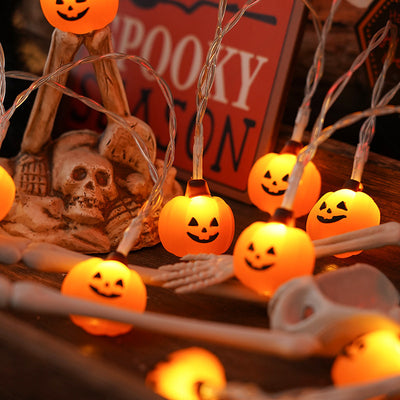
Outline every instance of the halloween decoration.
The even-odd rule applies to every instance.
[[[63,31],[78,34],[85,34],[95,30],[102,29],[114,19],[118,10],[119,0],[40,0],[41,7],[46,18],[51,25]]]
[[[0,221],[7,215],[11,208],[13,204],[15,196],[15,185],[13,180],[7,171],[2,167],[0,167],[0,194],[1,192],[0,201]]]
[[[218,358],[210,352],[202,348],[192,347],[169,354],[167,362],[159,362],[152,371],[146,376],[146,384],[153,389],[154,392],[169,400],[197,400],[204,397],[198,393],[210,390],[221,390],[226,384],[224,368]]]
[[[64,295],[80,297],[102,304],[129,309],[140,312],[145,311],[147,299],[146,294],[146,289],[139,275],[118,261],[110,260],[103,260],[92,258],[76,265],[68,274],[65,278],[62,284],[61,291]],[[124,334],[131,330],[132,326],[128,324],[123,324],[113,321],[76,315],[71,315],[71,320],[90,334],[113,336]]]
[[[202,180],[190,180],[187,185],[185,196],[177,196],[168,202],[163,208],[160,214],[159,223],[159,237],[164,247],[170,252],[178,256],[182,256],[186,254],[211,253],[220,254],[226,251],[229,247],[232,241],[234,233],[234,219],[232,211],[226,202],[220,198],[215,196],[211,196],[206,181]]]
[[[233,254],[234,275],[244,284],[257,292],[266,296],[271,296],[281,284],[297,276],[312,274],[314,268],[315,258],[314,247],[306,232],[287,223],[273,218],[271,222],[255,222],[243,231],[236,242]]]
[[[327,192],[314,206],[307,217],[306,229],[312,239],[314,240],[345,233],[353,230],[357,230],[377,225],[380,223],[380,212],[378,207],[371,197],[356,188],[362,188],[356,181],[351,181],[347,186],[353,185],[354,190],[346,187],[335,192]],[[347,257],[360,252],[351,252],[336,255],[339,257]]]
[[[260,209],[271,214],[280,206],[288,185],[290,174],[296,162],[296,154],[282,152],[281,154],[273,153],[268,153],[256,161],[251,170],[248,179],[248,192],[250,201]],[[311,161],[306,166],[297,191],[293,206],[293,210],[295,218],[300,217],[307,214],[315,203],[320,195],[321,183],[320,173]]]
[[[243,7],[239,9],[224,27],[222,25],[227,5],[224,1],[219,2],[218,21],[214,39],[209,48],[205,63],[199,75],[196,97],[197,108],[193,149],[193,177],[188,183],[185,197],[167,204],[161,212],[159,223],[159,233],[161,242],[167,250],[179,256],[191,253],[213,252],[218,254],[226,251],[230,245],[233,238],[234,228],[234,221],[233,214],[228,205],[222,199],[211,197],[207,183],[203,178],[203,151],[204,139],[202,122],[206,109],[209,94],[214,81],[217,58],[224,35],[233,28],[247,9],[258,0],[249,0]],[[175,230],[171,227],[176,224]],[[210,210],[205,209],[210,206]]]
[[[400,341],[398,332],[381,330],[377,330],[361,336],[357,338],[347,346],[343,350],[336,358],[332,366],[331,373],[334,384],[338,386],[375,381],[400,374]]]

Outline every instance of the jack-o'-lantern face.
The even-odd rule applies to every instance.
[[[194,185],[199,181],[201,193],[191,196],[187,193],[183,196],[176,196],[165,205],[160,214],[158,227],[160,240],[166,250],[180,257],[189,254],[209,253],[220,254],[226,251],[229,247],[232,241],[234,233],[234,219],[232,211],[226,202],[220,198],[209,194],[208,187],[204,194],[202,185],[206,185],[204,180],[197,180],[195,184],[190,180],[187,186]]]
[[[141,312],[145,309],[147,300],[146,289],[139,275],[121,263],[117,261],[108,260],[104,261],[96,258],[92,258],[75,266],[67,275],[62,284],[61,292],[65,295],[79,297],[109,306],[114,306]],[[128,332],[132,327],[131,325],[89,317],[75,316],[70,316],[74,323],[90,333],[96,335],[103,335],[114,336]]]
[[[113,21],[118,10],[119,0],[40,0],[42,10],[49,23],[60,30],[77,34],[83,34],[103,28]]]
[[[365,383],[394,376],[400,374],[400,342],[398,332],[390,330],[376,330],[361,336],[357,338],[344,349],[342,353],[337,356],[332,366],[331,374],[333,382],[337,386]]]
[[[248,179],[248,194],[250,199],[258,208],[271,214],[281,205],[288,186],[290,175],[296,162],[296,156],[293,154],[283,153],[285,154],[269,153],[256,161],[251,170]],[[309,162],[306,166],[301,180],[299,185],[293,206],[294,215],[296,218],[308,213],[317,200],[320,194],[321,182],[320,174],[313,163]]]
[[[371,197],[361,191],[356,191],[349,189],[341,189],[335,192],[329,192],[321,197],[311,210],[307,218],[306,229],[312,239],[315,240],[377,225],[380,223],[380,214],[379,209]],[[346,253],[340,256],[342,257],[360,253],[359,252],[353,253]]]
[[[314,247],[308,235],[303,230],[276,222],[255,222],[241,233],[235,245],[233,255],[235,275],[242,283],[259,293],[271,297],[279,286],[288,280],[297,276],[311,274],[314,268],[315,258]]]

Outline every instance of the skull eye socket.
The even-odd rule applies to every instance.
[[[199,225],[197,221],[194,217],[192,217],[188,225],[189,226],[197,226]]]
[[[282,179],[282,181],[287,182],[289,178],[289,174],[286,174]]]
[[[323,202],[320,207],[320,210],[322,210],[326,208],[327,207],[326,202]]]
[[[108,185],[109,179],[109,175],[107,172],[103,171],[97,171],[95,175],[95,177],[96,181],[99,185],[104,187]]]
[[[120,279],[114,284],[117,286],[124,287],[122,279]]]
[[[269,178],[270,179],[271,178],[271,174],[269,170],[268,170],[264,176],[265,178]]]
[[[211,222],[210,225],[210,226],[214,226],[215,227],[219,226],[217,219],[214,217]]]
[[[341,201],[341,202],[337,204],[337,208],[347,211],[349,210],[347,208],[344,201]]]
[[[77,181],[80,181],[86,178],[87,174],[87,172],[85,168],[83,167],[76,167],[72,172],[72,178]]]

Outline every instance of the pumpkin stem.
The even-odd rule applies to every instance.
[[[347,189],[352,190],[356,192],[361,191],[363,191],[363,187],[362,183],[357,180],[352,179],[348,179],[343,186],[344,189]]]
[[[289,226],[293,225],[294,222],[293,211],[282,207],[280,207],[276,209],[274,213],[271,217],[269,221],[270,222],[277,222],[282,223]]]
[[[185,195],[187,197],[191,198],[197,196],[211,196],[211,193],[208,186],[207,182],[203,179],[190,179],[187,184]]]
[[[127,266],[128,264],[128,262],[127,257],[120,252],[116,251],[112,251],[114,252],[109,253],[106,259],[109,260],[111,260],[118,261]]]
[[[303,147],[303,145],[301,142],[294,140],[291,139],[287,141],[280,153],[281,154],[289,153],[297,156],[300,151]]]

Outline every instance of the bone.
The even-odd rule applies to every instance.
[[[9,288],[7,282],[3,282],[4,292],[1,293],[0,304],[8,304],[12,309],[36,313],[43,313],[63,316],[76,315],[89,316],[127,323],[137,328],[169,335],[202,340],[223,345],[266,354],[271,354],[290,359],[299,359],[321,353],[321,347],[319,341],[308,334],[288,334],[284,332],[274,331],[258,328],[251,328],[230,324],[202,321],[188,318],[172,316],[150,312],[139,313],[111,306],[101,305],[91,301],[63,295],[58,291],[36,282],[20,281],[15,283]]]
[[[36,97],[24,135],[21,145],[21,151],[24,153],[37,154],[41,152],[44,146],[50,139],[57,111],[62,95],[60,91],[47,85],[39,87]],[[44,70],[44,75],[54,71],[62,65],[66,64],[72,61],[83,41],[83,37],[55,29],[52,36],[50,47]],[[57,82],[63,85],[67,82],[68,74],[64,74],[58,77]]]

